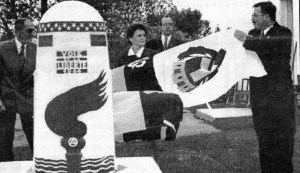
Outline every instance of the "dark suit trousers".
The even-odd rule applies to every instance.
[[[0,113],[0,162],[5,161],[12,161],[14,160],[13,151],[14,129],[16,118],[16,113],[7,111],[3,113]],[[23,130],[25,134],[30,147],[33,152],[33,120],[31,112],[26,114],[24,114],[20,115]]]
[[[294,102],[292,90],[289,95],[288,93],[285,98],[278,103],[274,103],[274,105],[267,107],[252,107],[254,127],[258,137],[259,147],[259,151],[261,170],[262,173],[293,173],[293,165],[292,161],[294,144],[295,124],[295,115]]]

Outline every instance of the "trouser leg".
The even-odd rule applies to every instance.
[[[260,137],[259,142],[260,159],[261,171],[263,173],[292,173],[293,171],[293,166],[292,159],[293,155],[294,139],[292,138],[284,138],[275,140],[271,139],[271,136],[267,137],[266,138],[267,135],[263,136],[265,137]]]
[[[253,113],[253,117],[254,125],[258,138],[259,146],[259,151],[261,170],[262,173],[293,173],[293,163],[292,161],[294,144],[295,124],[294,113],[292,109],[285,110],[283,109],[278,110],[278,109],[273,107],[272,109],[258,110],[252,109]]]
[[[0,113],[0,162],[3,161],[12,161],[14,160],[13,149],[14,131],[14,129],[15,123],[16,113],[7,111],[3,113]]]
[[[29,146],[33,153],[33,117],[31,113],[27,113],[25,114],[21,114],[20,116],[22,124],[22,127],[25,134],[28,142],[29,144]]]

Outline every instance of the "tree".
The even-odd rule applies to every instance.
[[[99,12],[106,22],[109,45],[109,49],[111,57],[116,57],[117,53],[121,51],[120,48],[125,48],[127,43],[125,36],[126,31],[129,25],[139,22],[145,24],[148,28],[149,33],[148,38],[149,39],[158,34],[160,29],[160,21],[163,15],[167,13],[171,13],[175,21],[175,25],[176,31],[181,38],[184,35],[190,39],[195,39],[203,37],[211,33],[211,29],[208,21],[202,19],[202,15],[199,10],[184,9],[179,12],[171,0],[93,0],[80,0],[94,7]],[[29,17],[35,20],[40,20],[40,14],[42,14],[50,7],[56,3],[64,1],[65,0],[43,0],[39,1],[33,0],[5,0],[5,2],[0,2],[1,7],[0,16],[0,33],[2,32],[6,37],[2,39],[9,39],[13,37],[12,23],[18,18],[23,17]],[[40,8],[39,2],[41,2],[42,7]]]
[[[187,8],[189,9],[183,9],[179,12],[180,11],[173,11],[173,15],[175,16],[174,21],[175,19],[176,26],[178,29],[184,33],[186,33],[187,36],[193,39],[204,37],[209,34],[211,34],[211,28],[209,25],[209,21],[205,20],[202,19],[202,15],[200,11],[198,10],[193,10],[192,12],[191,8]]]
[[[133,23],[139,23],[148,24],[148,16],[152,14],[159,14],[159,12],[164,10],[168,8],[173,8],[174,6],[171,0],[112,0],[102,1],[101,5],[99,1],[93,0],[86,0],[85,2],[96,8],[106,21],[107,22],[108,34],[112,34],[117,35],[123,37],[129,25]]]
[[[30,18],[34,20],[38,20],[40,18],[39,15],[38,2],[35,0],[4,0],[6,1],[0,3],[0,32],[3,33],[1,40],[5,40],[10,39],[14,37],[14,34],[12,26],[13,22],[18,18]]]

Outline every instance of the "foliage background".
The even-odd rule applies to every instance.
[[[185,41],[189,41],[200,38],[212,33],[212,29],[209,25],[209,21],[202,18],[202,14],[199,10],[183,9],[179,11],[171,0],[95,0],[80,0],[94,7],[102,16],[106,22],[107,28],[111,66],[112,67],[119,53],[126,49],[129,46],[125,35],[127,27],[134,23],[141,23],[147,26],[148,32],[147,40],[150,40],[160,34],[160,21],[162,16],[167,13],[170,14],[175,22],[175,36]],[[0,0],[0,41],[11,39],[14,37],[13,27],[13,23],[17,18],[28,17],[34,20],[37,25],[42,15],[41,13],[42,9],[40,1],[32,0]],[[47,9],[63,0],[41,0],[47,5]],[[219,27],[214,30],[219,32]]]

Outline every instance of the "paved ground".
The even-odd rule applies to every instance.
[[[23,133],[22,128],[19,115],[17,115],[15,127],[15,134],[14,143],[14,147],[17,147],[28,146],[28,143],[25,136],[24,131]]]
[[[183,121],[181,122],[179,130],[177,134],[177,137],[186,136],[192,136],[198,134],[210,133],[214,133],[221,132],[221,130],[219,130],[212,126],[202,120],[196,118],[194,114],[189,111],[185,111],[183,117]],[[162,129],[162,139],[166,138],[165,137],[165,131],[164,133],[165,127],[163,131]]]

